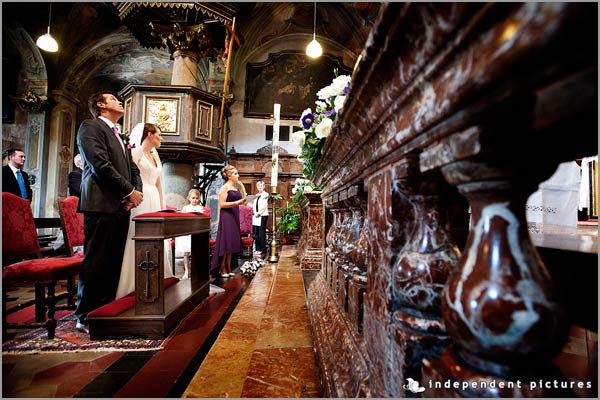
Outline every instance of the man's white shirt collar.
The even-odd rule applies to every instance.
[[[20,171],[20,169],[16,168],[10,164],[7,164],[11,169],[14,175],[16,176],[17,171]]]
[[[103,116],[99,116],[99,118],[105,122],[111,129],[112,130],[116,125],[111,121],[105,117]]]

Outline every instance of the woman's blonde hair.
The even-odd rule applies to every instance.
[[[227,180],[230,175],[237,169],[231,165],[227,165],[221,169],[221,175],[223,178],[223,179]]]

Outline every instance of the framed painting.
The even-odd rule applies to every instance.
[[[269,118],[273,113],[274,103],[281,103],[280,119],[298,119],[306,108],[314,108],[314,104],[317,99],[316,93],[322,88],[329,85],[335,76],[334,69],[338,69],[338,75],[351,74],[351,68],[346,67],[339,58],[324,54],[315,60],[309,58],[303,53],[282,52],[270,55],[266,61],[258,63],[248,63],[246,69],[246,78],[244,108],[244,118]]]
[[[160,128],[163,135],[178,135],[180,112],[180,108],[181,98],[178,96],[144,96],[144,106],[143,121],[155,124]]]

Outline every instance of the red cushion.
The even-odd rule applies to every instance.
[[[252,234],[252,207],[244,205],[239,205],[240,228],[240,234]]]
[[[253,242],[253,239],[250,237],[243,237],[241,238],[242,240],[243,246],[252,246]]]
[[[70,196],[59,202],[61,215],[64,226],[64,233],[70,247],[81,246],[83,245],[85,240],[84,227],[83,214],[77,212],[77,209],[79,198],[75,196]]]
[[[200,217],[211,216],[204,213],[203,214],[197,213],[188,213],[168,211],[157,211],[159,212],[154,212],[139,214],[134,218],[141,218],[164,217]]]
[[[29,201],[13,194],[6,192],[2,192],[2,246],[3,258],[8,259],[39,252],[40,248],[32,211]]]
[[[89,313],[87,317],[113,317],[118,315],[122,313],[135,306],[135,292],[132,292],[127,295],[111,302]],[[179,282],[179,278],[175,277],[169,277],[164,280],[164,287],[165,289]]]
[[[45,258],[27,260],[12,264],[2,269],[2,280],[39,280],[62,279],[66,278],[78,272],[79,267],[83,258],[79,256],[67,257]]]

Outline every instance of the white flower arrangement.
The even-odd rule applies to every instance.
[[[303,171],[303,176],[312,179],[316,165],[321,155],[321,149],[324,143],[325,138],[329,136],[334,121],[343,108],[351,78],[348,74],[335,77],[330,85],[325,87],[318,91],[317,96],[320,99],[315,102],[315,110],[314,115],[311,107],[304,110],[300,119],[300,126],[303,130],[292,133],[291,140],[298,145],[301,149],[298,159],[302,161],[304,166]],[[337,76],[337,70],[333,71]]]
[[[240,268],[240,272],[242,276],[251,277],[253,277],[260,268],[266,264],[267,263],[263,260],[251,260],[253,261],[248,261],[244,262]]]

